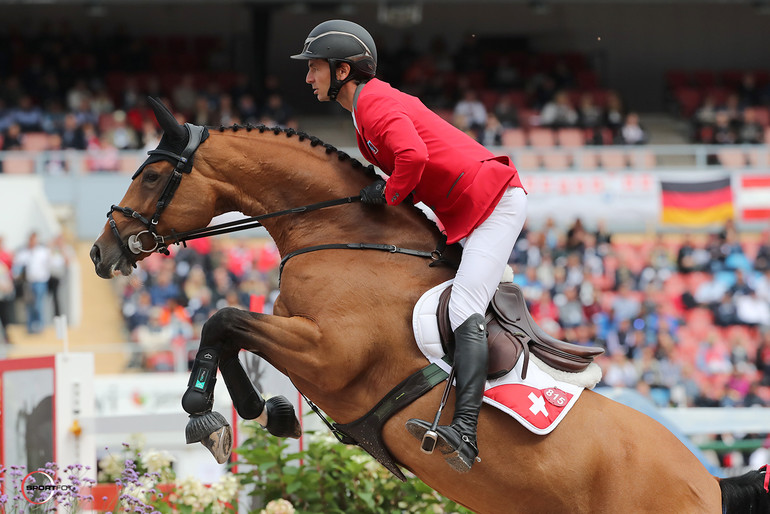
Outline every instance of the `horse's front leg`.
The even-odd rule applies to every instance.
[[[300,437],[301,429],[292,405],[284,396],[271,397],[266,403],[245,372],[238,357],[241,347],[257,353],[268,352],[276,337],[308,343],[317,337],[317,330],[308,325],[307,321],[258,314],[232,308],[227,308],[217,312],[203,327],[200,346],[193,367],[187,389],[182,399],[182,407],[191,415],[186,431],[187,444],[199,442],[206,446],[220,463],[227,461],[232,447],[232,429],[221,414],[212,411],[217,367],[221,372],[237,412],[243,419],[255,419],[272,434],[281,437]]]

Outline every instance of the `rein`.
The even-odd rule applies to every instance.
[[[172,229],[171,234],[161,235],[157,233],[157,226],[161,214],[171,201],[181,181],[183,173],[191,173],[193,155],[207,134],[204,128],[186,122],[184,126],[188,134],[188,141],[185,148],[180,154],[158,149],[148,152],[151,156],[156,154],[176,165],[156,204],[156,211],[150,220],[132,208],[112,205],[107,215],[111,229],[123,253],[130,263],[135,255],[158,252],[169,255],[168,245],[181,243],[186,247],[185,241],[260,227],[262,220],[292,214],[309,212],[329,207],[359,202],[360,196],[350,196],[264,214],[248,218],[178,233]],[[353,243],[340,243],[311,246],[294,251],[283,258],[279,268],[279,280],[286,262],[293,257],[314,251],[330,249],[351,249],[378,250],[432,259],[430,266],[448,262],[442,256],[446,246],[445,236],[433,252],[400,248],[391,244]],[[130,235],[124,243],[113,217],[113,212],[119,212],[127,217],[136,219],[146,226],[146,230]],[[145,248],[139,238],[144,233],[150,234],[154,239],[155,245],[151,248]],[[133,177],[140,175],[141,167]],[[136,268],[136,262],[131,263]]]

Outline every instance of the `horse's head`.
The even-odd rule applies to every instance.
[[[193,173],[193,157],[198,147],[208,136],[208,130],[202,127],[189,124],[180,125],[169,110],[157,100],[149,98],[155,115],[164,133],[157,148],[149,152],[149,156],[133,175],[131,183],[119,205],[113,205],[107,215],[108,221],[89,253],[98,275],[104,278],[110,278],[119,272],[125,275],[130,274],[136,263],[155,251],[167,253],[166,246],[174,241],[172,234],[206,226],[215,214],[214,196],[206,179],[199,172]]]

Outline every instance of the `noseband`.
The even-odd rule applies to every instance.
[[[207,130],[205,127],[185,123],[184,126],[188,134],[188,142],[181,154],[162,149],[156,149],[148,152],[149,156],[158,155],[176,165],[156,204],[156,211],[149,220],[140,213],[129,207],[123,207],[112,205],[107,215],[112,232],[116,238],[123,254],[134,267],[136,267],[133,257],[142,253],[151,253],[157,251],[166,255],[169,254],[166,241],[166,236],[162,236],[157,233],[157,226],[161,215],[172,199],[181,181],[183,173],[190,173],[192,169],[192,157],[202,141]],[[139,233],[130,235],[124,243],[113,216],[116,211],[127,217],[139,220],[147,228]],[[153,237],[155,244],[152,248],[145,249],[139,237],[146,233]],[[142,166],[133,177],[134,179],[142,172]]]

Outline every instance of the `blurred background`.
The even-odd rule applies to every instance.
[[[202,240],[144,260],[132,276],[107,281],[97,278],[87,254],[111,204],[120,201],[133,173],[161,136],[145,97],[158,96],[183,120],[202,125],[260,124],[299,128],[358,157],[350,115],[336,104],[319,104],[304,81],[306,63],[290,60],[314,25],[331,18],[348,18],[366,27],[378,41],[378,77],[410,93],[496,153],[511,155],[530,194],[530,217],[510,260],[537,322],[551,333],[574,343],[605,346],[603,384],[610,395],[623,391],[665,418],[706,453],[706,460],[730,475],[770,460],[770,144],[770,0],[581,1],[573,0],[283,2],[78,0],[34,2],[0,0],[0,356],[5,370],[24,366],[12,362],[68,351],[93,355],[93,448],[118,443],[136,428],[155,444],[176,450],[183,468],[205,474],[210,457],[186,455],[181,432],[152,431],[147,418],[176,430],[186,422],[178,406],[203,323],[217,309],[230,305],[268,313],[277,294],[278,252],[264,231]],[[258,360],[243,357],[267,394],[291,389]],[[79,437],[66,425],[66,438]]]

